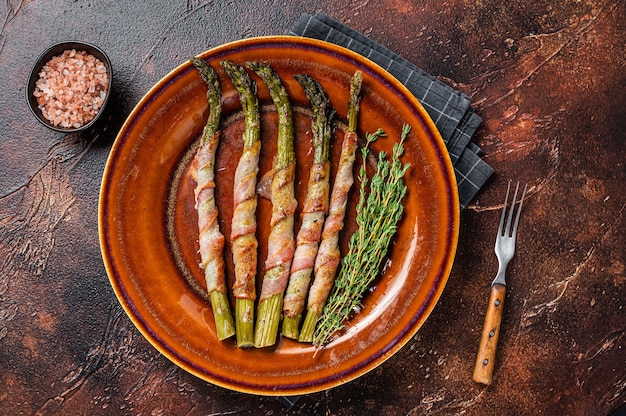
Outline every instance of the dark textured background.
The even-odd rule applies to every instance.
[[[8,1],[0,3],[0,414],[150,414],[231,415],[235,414],[404,415],[493,414],[606,415],[626,403],[626,348],[625,203],[626,6],[622,0],[587,0],[556,2],[551,0],[299,1],[111,1]],[[178,369],[146,342],[123,312],[112,291],[101,260],[97,230],[97,205],[100,182],[110,147],[123,120],[150,86],[188,57],[225,42],[258,35],[286,34],[301,13],[322,11],[360,31],[471,96],[484,121],[475,138],[497,173],[463,214],[458,253],[449,283],[432,315],[413,340],[382,366],[347,385],[301,398],[290,410],[275,398],[250,396],[213,386]],[[88,41],[106,50],[114,65],[114,96],[109,117],[90,133],[67,135],[51,132],[35,121],[27,109],[24,91],[29,67],[50,43],[73,39]],[[509,289],[493,386],[486,388],[470,380],[490,283],[498,265],[491,249],[507,180],[527,181],[531,187],[524,210],[516,257],[509,269]]]

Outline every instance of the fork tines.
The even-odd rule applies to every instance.
[[[519,181],[517,183],[511,204],[511,208],[508,211],[509,215],[508,216],[506,227],[504,230],[503,227],[506,215],[511,182],[510,180],[508,183],[507,190],[503,207],[502,214],[499,226],[499,236],[515,237],[517,230],[521,211],[523,202],[527,188],[527,183],[524,187],[518,207],[517,212],[515,219],[515,223],[513,225],[513,229],[511,230],[512,219],[518,192],[519,188]]]

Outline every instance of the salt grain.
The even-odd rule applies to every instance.
[[[43,115],[52,125],[67,128],[71,127],[78,128],[90,122],[97,114],[103,104],[108,92],[109,78],[106,66],[98,59],[83,51],[78,52],[73,49],[64,51],[61,55],[54,57],[43,66],[33,94]]]

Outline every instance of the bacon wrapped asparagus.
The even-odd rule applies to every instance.
[[[272,179],[271,189],[272,215],[270,223],[270,233],[268,239],[268,254],[265,266],[266,268],[259,301],[254,340],[255,347],[263,347],[273,345],[276,341],[282,306],[283,296],[288,280],[295,249],[294,226],[294,214],[298,205],[294,195],[295,161],[293,138],[293,125],[291,105],[286,91],[279,77],[267,63],[250,62],[246,65],[257,74],[268,87],[278,114],[278,136],[277,153],[274,159],[274,175]]]
[[[254,303],[256,296],[255,279],[257,271],[257,253],[258,243],[255,232],[257,228],[256,215],[257,201],[256,188],[259,157],[261,148],[260,133],[260,116],[258,100],[255,93],[255,85],[244,68],[229,61],[219,62],[238,93],[245,119],[245,129],[242,136],[244,147],[235,173],[234,184],[234,208],[231,233],[231,242],[235,275],[235,282],[233,286],[233,294],[236,300],[235,315],[237,345],[241,347],[253,347]]]
[[[356,132],[358,115],[360,104],[360,93],[362,82],[362,73],[357,70],[352,79],[350,85],[350,99],[348,113],[348,131],[345,136],[342,145],[342,149],[331,196],[329,213],[324,224],[321,241],[315,262],[314,271],[314,279],[309,292],[307,306],[307,313],[298,339],[302,342],[313,342],[313,337],[316,325],[332,288],[341,257],[339,249],[339,233],[343,227],[349,190],[354,182],[353,171],[358,136]]]
[[[282,334],[287,337],[297,339],[303,310],[306,302],[306,298],[321,237],[324,221],[328,208],[330,188],[329,181],[330,174],[329,145],[332,134],[332,120],[334,113],[327,96],[320,84],[308,75],[295,75],[296,80],[301,84],[310,103],[315,119],[312,123],[314,158],[309,174],[307,192],[302,211],[302,225],[297,235],[296,248],[291,268],[289,281],[283,304],[283,315]]]
[[[214,174],[215,156],[221,133],[219,126],[221,114],[221,90],[218,78],[211,66],[201,59],[193,57],[189,59],[199,72],[208,89],[207,96],[210,111],[208,119],[203,131],[201,142],[195,157],[197,165],[195,196],[196,207],[198,214],[199,240],[201,263],[211,301],[216,327],[218,339],[222,340],[231,336],[235,333],[235,329],[226,290],[224,261],[223,257],[224,237],[219,228],[218,219],[218,212],[215,202],[215,178]]]

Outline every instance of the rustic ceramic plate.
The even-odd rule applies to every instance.
[[[384,271],[345,333],[317,353],[312,346],[281,338],[273,348],[241,349],[231,340],[218,341],[199,263],[196,215],[193,198],[194,181],[189,177],[190,163],[207,116],[206,89],[194,67],[184,62],[155,85],[136,106],[122,128],[112,148],[102,182],[99,211],[99,230],[103,259],[115,293],[134,324],[157,349],[180,367],[211,383],[238,391],[267,395],[287,395],[309,393],[337,386],[360,376],[388,359],[415,334],[435,305],[445,285],[452,265],[458,237],[459,211],[455,178],[445,147],[432,121],[413,96],[393,77],[369,60],[342,48],[316,40],[283,36],[247,39],[217,47],[201,54],[219,73],[223,90],[224,132],[217,159],[217,197],[223,234],[230,235],[233,174],[242,147],[241,134],[244,125],[236,92],[219,67],[219,60],[228,59],[240,64],[254,60],[268,61],[281,77],[292,99],[296,126],[297,178],[297,198],[302,201],[311,157],[311,121],[303,91],[291,76],[303,72],[316,78],[326,90],[341,120],[346,118],[349,80],[357,69],[365,74],[359,127],[361,134],[383,128],[388,137],[377,141],[373,149],[390,151],[405,122],[412,126],[403,161],[412,164],[406,179],[408,187],[404,215]],[[258,83],[258,95],[264,107],[260,175],[268,171],[275,151],[276,116],[266,87],[254,76]],[[271,204],[260,199],[258,208],[259,276],[263,275]],[[341,248],[345,251],[349,234],[355,229],[355,208],[358,191],[354,187]],[[336,166],[343,134],[338,127],[331,158]],[[230,247],[227,243],[226,252],[228,279],[233,280]]]

